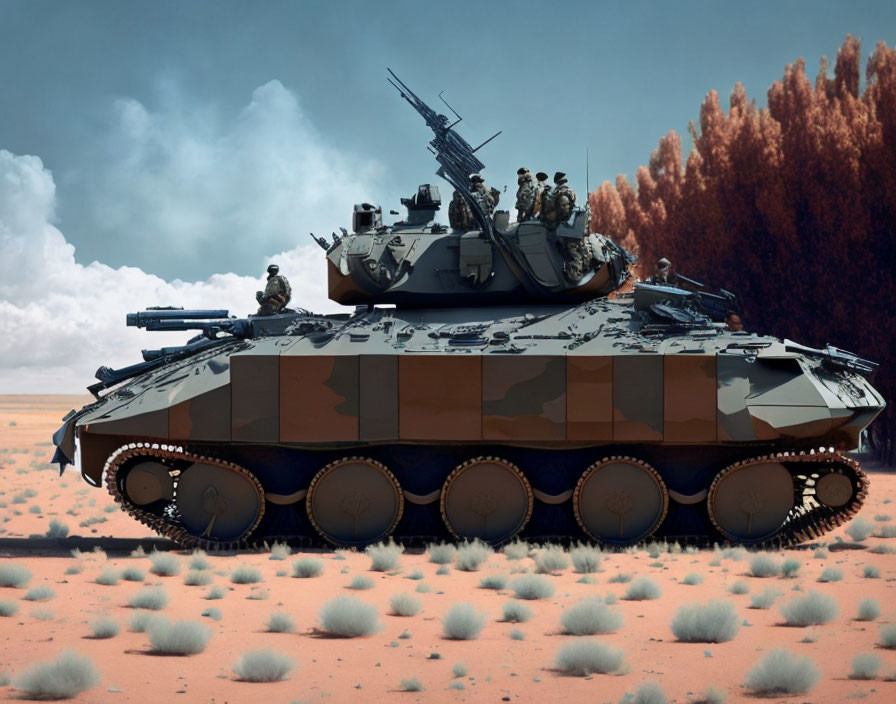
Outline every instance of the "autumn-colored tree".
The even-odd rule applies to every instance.
[[[742,301],[747,327],[820,347],[829,342],[881,363],[873,380],[890,405],[873,427],[872,442],[877,456],[891,464],[896,463],[896,196],[896,51],[880,42],[867,61],[865,89],[860,92],[860,41],[848,35],[838,53],[832,79],[823,58],[814,84],[807,78],[803,58],[787,66],[782,80],[774,82],[768,92],[768,107],[759,109],[739,83],[734,87],[726,115],[714,90],[707,95],[700,109],[699,125],[689,125],[694,147],[683,164],[680,137],[672,131],[662,138],[647,167],[638,168],[635,189],[622,174],[613,185],[605,181],[589,197],[593,230],[605,233],[640,256],[640,274],[649,274],[659,256],[671,258],[676,269],[694,278],[737,292]]]

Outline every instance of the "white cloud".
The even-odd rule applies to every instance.
[[[114,268],[99,262],[83,265],[75,261],[75,249],[56,225],[56,187],[53,176],[37,156],[23,156],[0,150],[0,393],[82,393],[99,365],[116,368],[141,361],[140,349],[183,344],[193,333],[150,333],[125,326],[125,314],[153,305],[224,309],[240,317],[255,311],[255,291],[263,287],[263,273],[268,263],[275,260],[292,284],[294,305],[321,312],[340,309],[326,298],[326,269],[323,251],[308,239],[308,230],[323,235],[350,221],[352,203],[373,200],[383,172],[374,162],[355,159],[326,145],[304,113],[296,97],[275,80],[255,89],[248,106],[227,117],[170,87],[155,111],[132,99],[117,100],[107,134],[90,169],[71,177],[88,187],[88,206],[104,245],[124,252],[116,259],[133,265]],[[167,281],[148,272],[181,271],[183,280]],[[209,272],[234,270],[258,272],[258,278]]]
[[[189,308],[225,308],[240,316],[254,311],[254,292],[263,286],[263,279],[221,273],[194,283],[179,281],[169,282],[134,267],[112,268],[96,261],[86,267],[75,262],[74,248],[52,223],[56,192],[53,177],[36,156],[18,156],[0,149],[0,393],[79,393],[93,380],[93,373],[99,365],[118,367],[140,361],[140,349],[184,343],[191,333],[149,333],[125,326],[125,314],[152,305],[179,305]],[[339,308],[326,299],[326,271],[322,250],[311,243],[266,259],[259,253],[261,271],[267,262],[275,259],[292,283],[294,304],[320,311]]]
[[[72,205],[67,191],[67,209],[80,210],[95,229],[78,235],[95,246],[96,237],[115,262],[139,262],[142,268],[167,277],[188,279],[218,271],[251,272],[267,253],[283,251],[309,241],[308,232],[327,234],[350,221],[352,203],[382,199],[383,169],[373,160],[357,158],[329,146],[304,112],[298,98],[275,79],[256,89],[243,109],[230,113],[200,102],[174,84],[166,84],[151,108],[131,98],[121,98],[113,104],[106,134],[81,170],[66,174],[66,182],[74,181],[85,202]]]

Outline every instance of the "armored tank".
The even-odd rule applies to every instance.
[[[478,538],[497,545],[513,538],[579,540],[622,546],[653,537],[704,543],[790,544],[812,539],[854,516],[866,496],[868,478],[847,452],[885,405],[866,377],[873,364],[833,346],[817,349],[725,325],[737,302],[729,292],[710,293],[698,284],[635,283],[631,292],[618,293],[630,276],[631,256],[606,237],[588,231],[588,212],[577,208],[562,220],[526,218],[514,223],[506,211],[487,212],[470,192],[468,176],[485,168],[445,115],[437,114],[392,73],[393,83],[433,130],[431,149],[470,217],[467,227],[450,228],[438,222],[439,187],[425,184],[406,200],[407,219],[387,226],[377,205],[359,204],[354,208],[352,231],[324,242],[330,298],[355,307],[345,314],[317,315],[301,309],[236,319],[223,310],[151,309],[128,315],[127,324],[154,330],[199,330],[185,346],[143,351],[144,362],[116,371],[101,366],[91,390],[97,401],[69,414],[53,437],[61,469],[76,459],[86,482],[107,487],[121,508],[156,531],[186,546],[235,547],[279,540],[340,545]]]

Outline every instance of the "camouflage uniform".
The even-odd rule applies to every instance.
[[[590,267],[591,256],[589,251],[585,244],[584,239],[562,238],[563,244],[564,264],[563,271],[567,279],[572,282],[577,282],[583,277]]]
[[[256,314],[261,316],[272,315],[282,312],[291,299],[291,288],[287,279],[283,276],[276,273],[270,273],[267,282],[264,292],[258,292],[256,297],[261,306]]]
[[[476,174],[471,177],[471,193],[474,200],[479,206],[483,213],[487,218],[491,218],[494,212],[495,206],[493,195],[484,181]]]
[[[569,187],[566,176],[563,172],[557,172],[554,177],[555,185],[545,212],[545,219],[549,227],[555,227],[561,222],[567,221],[575,208],[576,196],[575,191]],[[564,261],[564,275],[571,282],[578,282],[591,267],[591,254],[583,238],[569,238],[563,237],[562,242]]]
[[[520,169],[518,172],[518,189],[516,197],[517,222],[523,222],[532,216],[535,203],[536,188],[533,182],[531,174],[527,169]]]
[[[455,190],[452,199],[449,204],[448,214],[449,220],[449,224],[452,229],[465,232],[471,229],[472,217],[472,213],[466,200],[462,197],[461,193]]]
[[[555,177],[555,188],[553,194],[553,207],[555,214],[557,220],[564,221],[568,219],[575,207],[576,199],[576,194],[574,190],[569,187],[565,175],[560,178]]]
[[[535,188],[533,215],[535,217],[541,217],[543,213],[545,203],[551,199],[551,185],[546,183],[547,175],[539,172],[538,177],[538,182]]]

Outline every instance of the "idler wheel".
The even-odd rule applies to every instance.
[[[533,506],[533,495],[530,484],[517,467],[508,461],[494,457],[479,457],[463,463],[453,470],[444,483],[440,498],[441,511],[446,527],[458,539],[479,539],[492,544],[498,544],[510,539],[524,527],[530,518]]]
[[[729,538],[741,542],[759,542],[774,535],[782,526],[794,505],[794,486],[791,474],[783,465],[777,462],[766,461],[761,463],[730,467],[720,473],[714,480],[707,497],[708,510],[711,520],[720,531]]]
[[[183,523],[187,530],[195,536],[212,540],[233,541],[246,537],[257,525],[263,514],[264,501],[261,486],[254,478],[233,468],[200,462],[195,462],[181,472],[177,484],[175,502]]]
[[[129,500],[140,507],[161,500],[170,501],[174,495],[174,482],[169,472],[169,468],[160,462],[148,460],[138,463],[130,468],[124,479],[124,491]]]
[[[328,464],[317,473],[310,484],[306,498],[306,510],[312,525],[323,538],[336,545],[362,545],[379,542],[392,533],[402,515],[404,498],[398,481],[385,466],[369,458],[350,457]]]
[[[816,481],[815,494],[816,500],[823,505],[834,508],[842,507],[848,503],[852,499],[854,492],[854,487],[850,478],[843,474],[838,472],[832,472],[822,476]]]
[[[666,487],[659,474],[652,466],[638,459],[627,457],[609,457],[595,463],[588,468],[580,478],[573,495],[573,505],[576,518],[583,531],[592,539],[605,543],[624,545],[635,543],[647,537],[657,529],[665,517],[668,507],[668,495]]]

